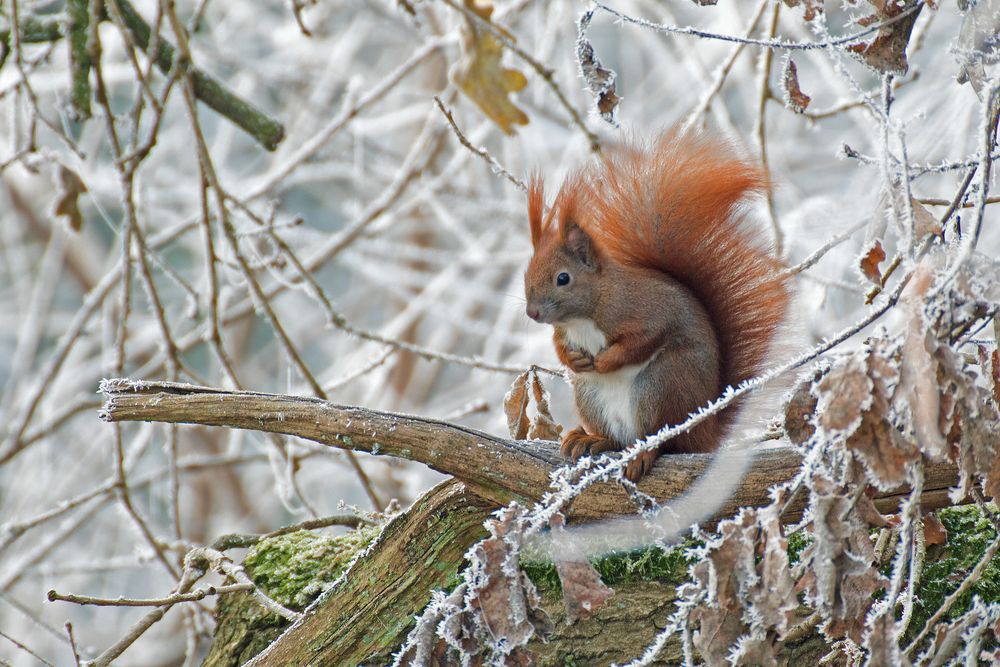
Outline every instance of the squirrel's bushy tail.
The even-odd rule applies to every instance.
[[[790,288],[769,248],[770,231],[750,214],[748,200],[767,188],[767,179],[758,168],[737,157],[727,144],[698,134],[669,131],[650,145],[631,143],[609,148],[599,159],[569,179],[557,198],[555,208],[571,216],[594,239],[597,247],[618,262],[663,271],[690,289],[708,311],[718,336],[722,355],[722,385],[737,385],[761,373],[770,346],[789,308]]]

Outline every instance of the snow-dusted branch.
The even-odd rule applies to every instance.
[[[513,500],[535,502],[548,492],[551,474],[565,464],[554,442],[508,440],[438,420],[332,404],[312,398],[215,389],[175,383],[109,380],[101,384],[106,400],[101,416],[111,422],[154,421],[222,426],[292,435],[339,448],[416,461],[462,480],[479,494],[501,505]],[[751,461],[750,468],[730,499],[715,513],[716,518],[729,516],[740,507],[769,503],[769,488],[794,477],[801,464],[800,456],[793,448],[763,448]],[[638,485],[643,492],[662,502],[683,494],[711,465],[712,454],[685,454],[661,458],[650,475]],[[636,505],[622,486],[606,482],[592,485],[573,500],[570,517],[592,519],[636,513]],[[946,490],[954,485],[956,472],[952,465],[945,463],[929,467],[923,506],[946,506]],[[906,494],[904,488],[878,494],[878,503],[888,511]],[[786,517],[791,520],[801,514],[802,503],[791,505]]]

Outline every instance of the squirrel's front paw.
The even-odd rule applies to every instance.
[[[578,426],[564,434],[560,447],[560,451],[563,456],[576,460],[586,455],[597,455],[603,452],[618,449],[612,441],[602,436],[592,435],[586,433],[582,426]]]
[[[575,373],[590,372],[595,371],[594,358],[589,352],[576,349],[571,349],[566,351],[566,356],[569,368]]]

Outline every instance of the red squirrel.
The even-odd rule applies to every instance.
[[[550,210],[546,213],[542,180],[536,176],[528,191],[528,215],[534,252],[524,276],[528,317],[554,326],[554,347],[561,362],[571,370],[580,425],[563,435],[560,452],[573,459],[623,448],[665,427],[683,422],[690,414],[719,396],[726,386],[736,386],[762,372],[767,353],[788,308],[791,288],[764,240],[768,235],[749,214],[748,200],[768,187],[762,170],[738,158],[726,144],[700,134],[669,131],[648,145],[627,143],[611,147],[565,181]],[[730,407],[628,464],[624,475],[634,483],[647,473],[660,453],[709,452],[719,446],[736,411]]]

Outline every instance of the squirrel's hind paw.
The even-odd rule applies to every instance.
[[[657,450],[643,451],[638,457],[627,464],[624,473],[625,478],[634,483],[638,483],[640,479],[651,471],[659,454]]]
[[[587,434],[581,425],[577,427],[569,431],[563,436],[560,448],[561,455],[576,460],[586,455],[595,456],[604,452],[619,449],[614,442],[602,436]]]

